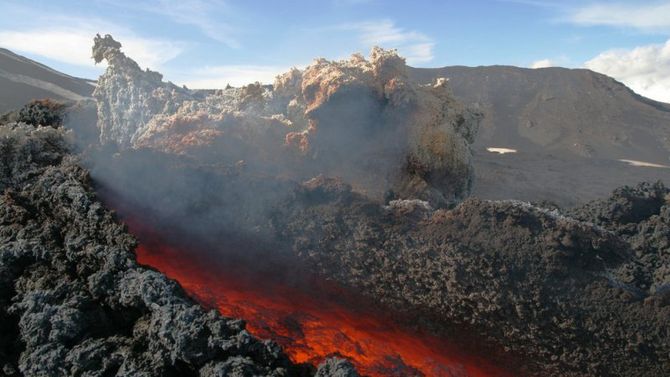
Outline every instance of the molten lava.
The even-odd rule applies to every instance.
[[[388,314],[341,288],[315,281],[306,289],[299,289],[293,284],[272,279],[274,274],[266,269],[264,273],[258,269],[236,264],[232,266],[212,260],[214,254],[189,250],[165,241],[158,233],[142,224],[130,221],[130,230],[141,240],[136,252],[139,263],[153,267],[179,282],[186,291],[205,306],[216,308],[224,316],[243,318],[247,323],[247,330],[257,337],[271,339],[281,345],[293,362],[317,365],[327,357],[337,355],[349,359],[363,376],[432,376],[441,377],[512,376],[508,372],[479,357],[465,354],[448,341],[401,325]]]

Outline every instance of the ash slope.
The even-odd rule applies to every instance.
[[[447,77],[456,97],[467,104],[478,104],[484,115],[479,134],[473,146],[476,183],[473,195],[485,199],[516,199],[530,201],[550,200],[564,206],[573,206],[605,196],[617,187],[650,180],[661,180],[670,185],[670,169],[630,166],[617,160],[624,159],[670,165],[670,104],[661,103],[639,96],[624,85],[607,76],[586,70],[557,68],[531,69],[504,66],[474,67],[456,66],[432,69],[410,69],[410,78],[422,82],[429,82],[436,77]],[[516,154],[498,155],[487,152],[486,147],[504,147],[519,150]]]
[[[91,97],[94,87],[91,81],[70,76],[54,70],[46,66],[5,49],[0,48],[0,114],[20,107],[32,100],[48,98],[63,101],[76,101]]]
[[[436,77],[447,77],[456,97],[468,104],[478,103],[485,114],[475,146],[481,148],[496,146],[512,148],[529,153],[550,153],[560,156],[578,156],[608,159],[632,159],[667,165],[670,161],[670,104],[660,103],[636,94],[623,84],[609,77],[589,70],[556,68],[528,69],[508,66],[470,67],[456,66],[432,69],[410,69],[410,77],[419,82],[429,82]]]
[[[0,366],[1,376],[258,376],[308,375],[309,371],[291,364],[276,344],[257,340],[245,332],[243,321],[223,318],[214,311],[207,311],[189,299],[178,285],[158,272],[137,265],[133,253],[135,240],[95,198],[87,172],[78,166],[78,160],[68,152],[67,134],[60,129],[13,123],[0,126],[0,188],[3,193],[0,199]],[[357,376],[346,362],[330,360],[318,371],[319,375]]]

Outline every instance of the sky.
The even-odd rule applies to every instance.
[[[306,67],[314,58],[343,59],[357,51],[366,55],[373,46],[396,48],[412,67],[438,67],[452,65],[512,65],[531,68],[555,66],[590,69],[607,74],[625,83],[637,92],[654,99],[670,103],[670,1],[478,0],[465,1],[347,0],[272,1],[248,0],[144,0],[29,1],[1,0],[0,45],[70,75],[94,79],[104,71],[104,65],[95,65],[90,56],[94,34],[111,34],[123,44],[123,51],[143,67],[162,72],[166,80],[193,88],[221,88],[229,84],[237,86],[256,81],[271,83],[276,75],[292,67]]]

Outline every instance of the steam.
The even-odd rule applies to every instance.
[[[469,195],[473,176],[470,149],[481,115],[464,108],[454,100],[445,78],[425,87],[408,80],[406,61],[393,51],[374,48],[368,60],[359,54],[341,62],[319,59],[303,70],[293,69],[279,76],[271,87],[254,83],[243,87],[208,91],[189,90],[164,81],[160,73],[142,69],[121,51],[122,45],[111,37],[97,35],[91,53],[96,62],[106,61],[108,65],[94,92],[99,138],[89,146],[83,146],[92,176],[102,194],[123,214],[139,215],[170,230],[175,239],[196,240],[205,249],[224,250],[230,256],[276,255],[281,235],[273,225],[282,215],[279,207],[294,200],[302,192],[348,191],[383,205],[392,200],[421,200],[434,209],[451,205]]]

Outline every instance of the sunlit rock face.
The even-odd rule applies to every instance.
[[[105,59],[109,65],[106,73],[99,77],[97,85],[93,95],[97,102],[99,123],[101,133],[100,138],[103,143],[114,142],[121,146],[129,146],[133,144],[136,137],[150,120],[157,114],[174,112],[182,101],[188,97],[186,91],[170,83],[163,83],[161,73],[148,70],[144,71],[140,69],[139,65],[120,51],[121,44],[107,35],[103,38],[98,35],[95,39],[93,50],[93,58],[97,64]]]
[[[458,201],[469,194],[473,175],[470,149],[481,117],[479,113],[465,108],[455,100],[448,87],[446,79],[439,79],[431,85],[422,86],[408,80],[406,61],[394,52],[374,47],[368,59],[357,54],[344,61],[316,60],[304,70],[293,69],[279,76],[271,87],[257,84],[208,92],[192,91],[164,81],[159,73],[142,69],[120,51],[121,45],[109,36],[97,36],[93,49],[95,62],[107,60],[108,68],[100,79],[94,95],[98,103],[98,122],[102,143],[118,145],[121,149],[144,148],[196,157],[200,161],[242,165],[254,171],[302,180],[321,174],[340,177],[371,198],[402,199],[415,198],[429,201],[432,205],[443,206]]]

